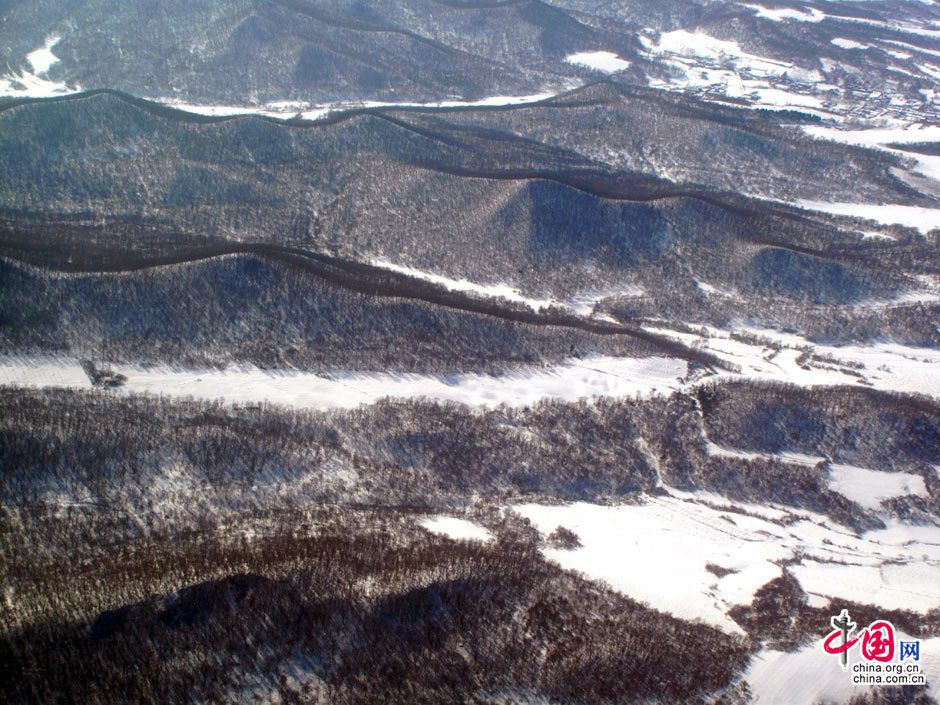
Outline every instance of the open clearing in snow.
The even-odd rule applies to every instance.
[[[524,296],[519,290],[508,284],[479,284],[466,279],[457,279],[424,271],[419,269],[395,264],[381,259],[373,259],[369,262],[374,266],[421,279],[436,284],[443,286],[449,290],[454,291],[475,294],[486,297],[503,298],[516,303],[520,303],[537,312],[553,306],[564,306],[561,302],[551,299],[538,299]]]
[[[566,61],[573,64],[588,67],[606,73],[614,73],[629,68],[631,62],[621,59],[617,54],[607,51],[595,51],[591,52],[581,52],[570,55],[566,57]]]
[[[886,391],[926,395],[940,399],[940,350],[910,347],[891,343],[863,345],[830,346],[813,343],[797,335],[743,325],[726,330],[708,326],[698,326],[706,335],[677,331],[665,323],[657,325],[647,324],[644,329],[673,338],[691,347],[696,347],[740,368],[740,372],[718,372],[717,377],[744,377],[749,379],[785,382],[805,387],[863,385]],[[739,336],[744,333],[758,343]]]
[[[917,229],[925,234],[936,228],[940,228],[940,209],[892,204],[870,204],[858,203],[800,200],[795,205],[808,210],[814,210],[835,215],[848,216],[871,220],[884,225],[898,224]]]
[[[453,517],[435,516],[425,518],[419,521],[419,524],[433,533],[444,535],[455,540],[471,540],[487,542],[493,538],[492,534],[485,528],[469,520]]]
[[[830,489],[841,494],[851,500],[868,509],[879,510],[882,500],[909,495],[928,497],[927,489],[922,476],[906,473],[895,473],[879,471],[848,465],[834,463],[829,466],[830,481],[829,485]]]
[[[726,615],[732,605],[749,604],[758,588],[782,574],[782,562],[796,560],[790,569],[808,594],[825,598],[844,598],[888,608],[902,608],[924,613],[940,606],[940,527],[910,527],[894,522],[888,530],[857,535],[822,515],[775,506],[764,507],[734,502],[708,493],[687,493],[671,490],[668,496],[647,497],[641,505],[602,506],[583,503],[559,506],[529,504],[512,507],[547,536],[560,525],[573,531],[584,545],[572,550],[544,548],[546,556],[564,567],[602,581],[630,597],[683,619],[700,620],[729,632],[740,632],[740,627]],[[708,569],[713,565],[730,572],[720,577]]]
[[[773,9],[754,4],[742,4],[742,6],[754,10],[758,16],[767,19],[778,22],[792,21],[817,23],[825,19],[826,14],[814,8],[801,9],[789,8]]]
[[[651,78],[649,85],[668,90],[705,89],[723,94],[730,98],[746,98],[752,108],[789,109],[831,117],[830,113],[824,110],[824,101],[814,93],[823,88],[823,77],[816,69],[808,70],[794,64],[746,52],[737,42],[717,39],[701,31],[691,32],[681,29],[661,34],[656,42],[642,34],[638,37],[651,56],[655,56],[680,74],[667,79]]]
[[[61,38],[55,35],[50,35],[42,47],[31,52],[26,55],[26,60],[31,66],[33,71],[37,76],[46,73],[59,59],[52,51],[55,45],[59,42]]]
[[[467,373],[437,376],[432,375],[337,371],[326,373],[263,370],[253,366],[234,367],[223,370],[185,370],[176,368],[111,365],[110,369],[127,377],[126,383],[117,389],[117,393],[141,393],[233,403],[253,403],[268,402],[296,408],[319,409],[352,408],[388,397],[401,399],[418,398],[456,402],[475,407],[527,406],[547,398],[574,401],[582,398],[646,396],[658,392],[667,393],[679,387],[688,370],[686,361],[660,357],[638,358],[595,357],[570,360],[549,368],[531,368],[498,375]],[[38,358],[12,357],[0,359],[0,385],[10,386],[91,388],[91,383],[76,359],[43,357]]]
[[[43,46],[27,54],[25,59],[30,68],[23,67],[15,71],[11,69],[8,73],[0,75],[0,97],[30,98],[29,97],[41,98],[59,96],[80,92],[81,88],[77,86],[71,88],[62,82],[57,82],[50,80],[43,75],[60,59],[51,51],[60,40],[60,36],[52,35],[45,42]]]

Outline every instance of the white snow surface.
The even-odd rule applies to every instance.
[[[356,109],[387,108],[444,108],[513,106],[539,102],[554,97],[558,92],[544,91],[539,93],[514,96],[497,95],[475,100],[452,99],[439,101],[419,102],[351,101],[323,104],[308,103],[297,101],[275,101],[260,105],[227,106],[223,105],[189,103],[172,98],[155,97],[147,99],[189,113],[218,117],[228,117],[250,115],[255,115],[285,120],[298,117],[307,120],[320,120],[335,112]]]
[[[763,18],[778,22],[793,21],[818,23],[825,19],[826,14],[814,8],[801,9],[789,8],[772,9],[759,5],[742,3],[742,6],[755,10],[757,15]]]
[[[601,289],[583,291],[570,299],[559,304],[570,309],[574,312],[585,317],[595,316],[595,307],[607,298],[636,297],[643,296],[646,292],[641,286],[625,283],[618,286]]]
[[[552,307],[567,308],[573,313],[588,317],[593,316],[595,306],[605,299],[615,297],[631,297],[640,296],[645,293],[641,287],[628,283],[602,289],[586,290],[567,300],[527,297],[516,288],[507,283],[483,284],[465,279],[457,279],[415,268],[396,264],[382,259],[371,259],[369,264],[441,285],[449,290],[475,294],[486,297],[503,298],[513,302],[522,304],[537,312]]]
[[[855,697],[878,687],[869,684],[861,685],[852,684],[851,673],[843,672],[837,658],[824,653],[818,641],[791,652],[784,652],[764,648],[753,658],[743,678],[749,685],[753,696],[752,705],[792,705],[796,703],[819,703],[823,705],[843,705]],[[940,638],[921,639],[921,652],[920,666],[928,681],[927,692],[935,699],[940,693]],[[898,638],[907,639],[912,637],[896,631]]]
[[[724,295],[722,291],[715,287],[707,283],[702,281],[696,280],[696,285],[705,295],[710,296],[719,296]]]
[[[62,39],[57,35],[52,35],[46,39],[45,45],[27,54],[26,58],[36,75],[40,75],[46,73],[52,65],[60,60],[52,51],[55,45]]]
[[[771,454],[725,448],[708,441],[707,448],[709,455],[717,457],[737,458],[747,460],[769,460],[811,467],[815,467],[820,462],[824,462],[825,458],[790,451],[776,454]]]
[[[63,82],[55,82],[43,76],[60,59],[51,51],[61,38],[53,34],[45,41],[44,45],[27,54],[25,59],[29,67],[22,67],[17,70],[10,69],[8,73],[0,75],[0,97],[50,97],[66,95],[82,90],[78,86],[70,87]]]
[[[573,64],[588,67],[606,73],[613,73],[624,70],[630,66],[630,62],[623,59],[613,52],[605,51],[590,51],[588,52],[580,52],[572,54],[566,57],[566,61]]]
[[[908,347],[890,343],[836,347],[814,344],[796,335],[739,325],[734,330],[768,340],[768,344],[732,339],[732,331],[700,325],[705,335],[676,331],[666,324],[646,324],[645,329],[706,351],[737,367],[737,371],[720,371],[713,375],[687,382],[688,364],[675,358],[655,357],[642,358],[598,356],[581,359],[570,359],[548,367],[528,367],[501,374],[463,373],[440,376],[409,373],[388,373],[341,371],[322,373],[291,370],[263,370],[249,365],[218,369],[187,369],[158,366],[112,365],[112,369],[129,379],[116,393],[145,393],[242,403],[270,402],[292,407],[314,409],[353,408],[386,397],[451,401],[477,407],[528,406],[542,399],[573,400],[598,397],[641,397],[689,388],[709,379],[743,377],[756,380],[779,381],[810,387],[865,384],[882,390],[940,397],[940,350]],[[89,387],[89,383],[77,360],[69,358],[0,356],[0,385],[42,387]],[[809,352],[820,359],[806,358]]]
[[[935,561],[914,561],[895,565],[889,559],[873,560],[866,564],[869,559],[847,557],[850,562],[846,564],[812,560],[804,558],[800,564],[791,567],[791,571],[806,592],[835,599],[840,598],[859,603],[875,605],[885,609],[898,609],[922,612],[940,606],[940,565]],[[940,530],[933,542],[935,548],[940,538]]]
[[[655,44],[641,36],[641,41],[645,40],[645,44],[651,52],[670,56],[681,63],[688,63],[681,60],[694,58],[728,62],[737,69],[747,71],[759,76],[783,75],[793,64],[751,54],[743,50],[737,42],[717,39],[701,31],[693,32],[681,29],[661,34],[659,42]]]
[[[910,125],[852,130],[844,130],[833,127],[815,125],[802,127],[804,131],[813,136],[834,141],[863,146],[877,147],[889,143],[911,143],[935,141],[940,141],[940,126],[915,123]]]
[[[433,533],[447,536],[455,540],[471,540],[487,542],[493,538],[492,534],[485,528],[469,520],[453,517],[437,516],[423,518],[419,524]]]
[[[688,368],[684,361],[661,357],[639,358],[595,357],[569,360],[549,368],[530,368],[499,375],[468,373],[438,376],[409,373],[337,372],[326,374],[289,370],[275,371],[249,366],[200,370],[122,365],[112,365],[110,369],[127,377],[127,382],[116,393],[140,393],[242,404],[268,402],[296,408],[321,409],[354,408],[387,397],[402,399],[417,398],[457,402],[474,407],[527,406],[548,398],[572,401],[584,398],[638,396],[669,392],[679,388]],[[73,359],[0,357],[0,386],[55,387],[89,388],[90,384],[78,361]]]
[[[851,674],[843,671],[838,659],[825,653],[816,641],[792,652],[785,652],[765,648],[754,657],[743,677],[750,687],[753,695],[751,705],[793,705],[797,703],[819,703],[830,705],[846,703],[857,695],[869,692],[875,685],[853,685]]]
[[[868,147],[896,154],[914,162],[911,173],[932,179],[940,184],[940,157],[907,152],[886,145],[923,142],[940,141],[940,126],[913,123],[871,129],[845,130],[829,126],[807,126],[803,128],[806,133],[815,137],[852,145]],[[840,215],[855,215],[886,224],[896,223],[916,228],[925,233],[940,226],[940,209],[884,204],[831,203],[815,201],[802,201],[797,206]]]
[[[832,39],[831,42],[834,45],[844,49],[865,49],[869,46],[847,38],[841,38],[837,37]]]
[[[829,467],[830,481],[829,485],[830,489],[841,494],[851,500],[868,509],[879,510],[883,500],[895,497],[910,495],[929,497],[923,478],[918,475],[898,472],[894,473],[878,471],[842,464],[831,464]]]
[[[544,548],[545,556],[564,567],[605,583],[625,595],[683,619],[700,620],[730,633],[740,633],[740,627],[726,615],[731,605],[750,603],[757,589],[782,574],[781,562],[795,560],[790,569],[807,592],[819,598],[847,599],[888,608],[900,607],[923,613],[940,605],[940,527],[911,527],[894,522],[889,529],[858,536],[828,518],[808,512],[777,507],[759,507],[703,493],[688,493],[670,490],[667,496],[649,496],[642,505],[601,506],[583,503],[557,506],[526,504],[512,508],[531,521],[544,536],[562,525],[577,534],[583,546],[572,550]],[[708,564],[734,571],[720,578],[706,568]]]
[[[917,229],[925,234],[940,227],[940,209],[893,204],[874,204],[804,200],[799,200],[795,205],[808,210],[814,210],[835,215],[858,217],[887,225],[897,224]]]
[[[707,335],[675,331],[664,323],[660,325],[649,324],[643,327],[652,332],[667,336],[710,353],[740,368],[740,372],[719,372],[720,377],[745,377],[750,379],[786,382],[806,387],[825,386],[864,385],[887,391],[920,394],[940,398],[940,350],[905,346],[887,342],[868,345],[831,346],[815,344],[797,335],[743,324],[735,325],[731,331],[710,326],[699,326]],[[757,336],[768,341],[768,345],[746,342],[731,337],[734,332]],[[800,360],[807,351],[824,359]],[[831,357],[837,362],[826,361]]]
[[[565,306],[562,302],[552,299],[538,299],[524,296],[519,290],[508,284],[481,284],[465,279],[457,279],[406,266],[399,265],[380,259],[373,259],[369,262],[374,266],[404,274],[443,286],[449,290],[476,294],[487,297],[504,298],[511,301],[525,305],[537,312],[543,309],[553,306]]]
[[[773,106],[787,108],[801,107],[812,108],[823,108],[823,101],[815,96],[795,93],[775,88],[757,88],[752,92],[757,98],[758,104],[762,106]]]
[[[58,388],[91,389],[93,385],[77,360],[46,356],[35,357],[14,357],[0,358],[0,385],[5,386],[15,385],[37,388]]]

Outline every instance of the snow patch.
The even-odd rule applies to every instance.
[[[566,61],[569,63],[583,66],[607,73],[612,73],[624,70],[630,66],[630,62],[622,59],[617,54],[607,51],[594,51],[590,52],[580,52],[566,56]]]
[[[545,548],[545,555],[563,567],[605,582],[614,589],[657,609],[687,620],[700,620],[731,633],[741,633],[741,628],[725,614],[731,605],[750,602],[759,587],[780,574],[780,569],[771,559],[785,555],[784,550],[768,552],[757,536],[720,519],[720,512],[672,498],[651,498],[643,505],[609,507],[582,503],[565,506],[521,505],[513,508],[535,524],[541,533],[547,535],[560,525],[570,529],[578,535],[583,546],[569,550]],[[720,579],[706,568],[709,563],[736,571]]]
[[[882,47],[882,51],[883,51],[890,56],[901,61],[905,61],[913,57],[911,54],[902,52],[895,50],[889,49]]]
[[[940,141],[940,125],[910,124],[912,125],[854,130],[846,130],[824,126],[804,126],[803,131],[812,136],[833,141],[860,146],[877,147],[892,143],[898,144]]]
[[[59,58],[51,51],[61,38],[55,34],[46,39],[44,46],[31,52],[26,55],[26,60],[31,66],[35,75],[41,75],[47,72],[53,64],[59,61]]]
[[[553,306],[562,306],[562,303],[553,299],[538,299],[524,296],[518,289],[508,284],[480,284],[464,279],[457,279],[405,266],[395,264],[384,260],[373,259],[369,262],[374,266],[410,276],[443,286],[449,290],[476,294],[488,297],[504,298],[515,303],[520,303],[537,312]]]
[[[844,49],[864,49],[868,48],[868,45],[860,43],[850,39],[837,37],[832,39],[831,42],[834,45]]]
[[[787,70],[785,74],[786,78],[792,81],[808,84],[821,84],[823,80],[822,74],[817,69],[805,69],[798,66],[794,66]],[[822,86],[817,85],[817,89]]]
[[[700,291],[701,291],[707,296],[714,296],[723,295],[721,291],[715,287],[707,283],[697,280],[696,279],[696,284]]]
[[[940,56],[940,51],[928,49],[915,45],[895,40],[883,39],[885,40],[879,40],[884,43],[893,45],[908,49],[916,53],[921,53],[936,56]]]
[[[722,447],[709,441],[706,446],[709,456],[749,460],[762,460],[782,462],[810,467],[815,467],[819,462],[824,462],[825,458],[789,451],[777,454],[769,454]]]
[[[869,692],[876,687],[869,684],[853,685],[851,674],[842,670],[838,659],[823,653],[820,642],[814,641],[790,653],[765,648],[755,655],[743,677],[750,687],[753,697],[751,701],[752,705],[791,705],[795,703],[824,703],[828,705],[843,705],[853,698]],[[927,693],[935,699],[940,692],[940,638],[921,639],[920,666],[928,680]],[[899,639],[912,639],[909,635],[897,632]]]
[[[528,406],[547,398],[571,401],[597,397],[632,397],[671,392],[679,388],[689,368],[684,361],[668,358],[620,358],[598,357],[569,360],[552,367],[523,368],[500,375],[470,373],[436,376],[432,375],[337,371],[329,374],[291,370],[271,371],[248,365],[223,369],[188,370],[163,366],[147,367],[112,365],[110,369],[127,377],[126,383],[114,392],[120,394],[137,393],[245,404],[268,402],[296,408],[321,410],[358,407],[386,397],[458,402],[472,407]],[[0,359],[0,386],[90,388],[89,381],[77,360],[66,359],[9,357]]]
[[[493,96],[471,101],[455,99],[431,102],[346,101],[327,104],[315,104],[298,101],[273,101],[260,106],[234,106],[199,104],[189,103],[172,98],[147,98],[147,99],[188,113],[216,117],[230,117],[254,115],[284,120],[297,118],[314,121],[324,119],[332,113],[350,110],[367,109],[422,108],[428,109],[446,108],[501,107],[524,105],[538,102],[554,97],[557,93],[546,91],[540,93],[515,96]]]
[[[569,308],[579,315],[587,317],[593,316],[605,319],[604,315],[596,316],[595,311],[597,305],[608,298],[637,297],[645,295],[645,291],[642,287],[630,284],[625,284],[615,287],[584,292],[560,304]]]
[[[848,702],[852,697],[869,691],[874,687],[870,685],[854,685],[850,674],[842,670],[839,660],[824,653],[818,642],[812,642],[796,651],[784,652],[765,648],[755,655],[743,677],[752,691],[752,705],[792,705],[796,703],[823,703],[834,705]]]
[[[794,204],[801,208],[835,215],[855,217],[873,221],[886,225],[898,224],[904,226],[914,228],[925,234],[940,227],[940,209],[893,204],[876,204],[799,200]]]
[[[678,58],[702,58],[714,61],[723,60],[731,62],[736,68],[745,69],[758,75],[783,75],[793,64],[746,53],[737,42],[717,39],[702,32],[691,32],[681,29],[661,34],[658,44],[653,45],[648,39],[647,44],[651,51],[664,54],[671,54]]]
[[[730,98],[744,98],[751,102],[751,107],[794,110],[827,116],[823,101],[812,95],[786,90],[790,82],[813,86],[818,91],[823,77],[817,70],[808,70],[790,63],[748,53],[737,42],[717,39],[700,31],[676,30],[659,35],[658,43],[643,35],[639,36],[640,41],[650,53],[658,56],[663,62],[685,75],[666,79],[650,79],[650,85],[669,90],[706,89],[710,92],[720,92]]]
[[[76,360],[46,356],[35,357],[14,357],[0,358],[0,386],[23,386],[33,388],[60,388],[91,389],[92,385],[85,371]]]
[[[709,326],[695,326],[704,333],[680,332],[664,324],[646,324],[643,329],[669,337],[712,354],[738,367],[740,372],[720,372],[719,377],[743,377],[755,380],[780,381],[808,387],[864,384],[880,390],[927,395],[940,398],[940,351],[929,348],[917,348],[890,343],[867,345],[828,346],[815,344],[797,335],[745,325],[736,326],[732,331]],[[748,334],[770,342],[772,346],[744,341],[739,337],[731,337],[735,332]]]
[[[371,259],[370,264],[377,267],[404,274],[443,286],[449,290],[475,294],[486,297],[503,298],[516,303],[522,304],[537,312],[551,307],[566,308],[574,313],[587,317],[593,316],[596,305],[607,298],[618,297],[632,297],[641,296],[646,293],[641,287],[629,283],[610,288],[585,291],[565,301],[554,299],[542,299],[524,296],[517,288],[505,283],[493,284],[482,284],[463,279],[457,279],[378,259]]]
[[[60,37],[53,35],[47,39],[43,46],[27,54],[25,58],[30,68],[22,68],[18,71],[12,71],[0,76],[0,97],[52,97],[71,94],[81,90],[79,86],[69,87],[63,82],[54,82],[43,76],[59,59],[51,50],[60,41]]]
[[[940,565],[919,561],[896,563],[889,561],[879,561],[869,565],[818,561],[804,559],[801,564],[792,566],[791,570],[805,591],[819,595],[873,605],[887,609],[922,611],[940,606]]]
[[[418,523],[433,533],[446,536],[455,540],[470,540],[487,542],[493,539],[493,535],[485,528],[469,520],[453,517],[436,516],[423,518]]]
[[[760,88],[753,91],[758,103],[763,106],[792,107],[806,107],[819,109],[823,107],[823,101],[814,96],[796,93],[774,88]]]
[[[814,8],[809,8],[804,10],[792,8],[771,9],[760,5],[742,3],[742,6],[756,11],[757,16],[777,22],[782,22],[791,20],[801,22],[808,22],[817,23],[826,18],[826,14]]]
[[[916,474],[883,472],[842,464],[831,464],[829,469],[830,479],[829,486],[831,490],[839,493],[863,507],[874,510],[880,510],[883,499],[911,495],[929,497],[923,478]]]

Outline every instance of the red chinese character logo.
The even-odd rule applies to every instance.
[[[850,640],[846,639],[840,644],[833,645],[833,642],[842,637],[842,630],[836,630],[829,634],[825,640],[823,646],[825,651],[830,654],[840,654],[847,651],[853,647],[863,636],[867,636],[867,630],[863,630],[858,636]]]
[[[863,633],[861,649],[863,657],[867,660],[874,661],[889,662],[893,660],[895,649],[895,637],[893,627],[888,621],[875,621]]]
[[[843,669],[847,668],[847,654],[860,640],[862,657],[868,661],[892,662],[895,656],[895,634],[892,624],[883,620],[873,622],[865,629],[849,638],[856,626],[849,618],[847,611],[843,610],[840,616],[831,619],[834,630],[826,638],[823,643],[823,648],[827,653],[839,655]]]

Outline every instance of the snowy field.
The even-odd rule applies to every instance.
[[[731,633],[741,633],[740,627],[726,615],[731,606],[750,603],[757,589],[782,574],[782,562],[797,561],[789,568],[817,607],[841,598],[891,609],[900,608],[923,613],[940,606],[940,527],[911,527],[893,521],[886,530],[874,531],[858,536],[821,515],[788,508],[737,503],[709,493],[687,493],[671,490],[667,497],[647,497],[644,504],[615,506],[580,504],[553,506],[528,504],[512,507],[547,536],[560,525],[575,532],[583,546],[572,550],[544,548],[546,556],[560,565],[606,583],[618,591],[652,607],[688,620],[699,620]],[[709,570],[710,565],[729,572],[721,577]]]
[[[60,59],[51,51],[60,40],[60,36],[52,35],[45,41],[44,45],[26,55],[25,60],[27,65],[15,70],[9,68],[6,74],[0,74],[0,97],[10,97],[21,98],[28,97],[39,98],[60,96],[81,91],[81,87],[77,86],[68,87],[65,83],[50,80],[47,75],[50,68]]]
[[[469,520],[454,517],[437,516],[421,519],[418,524],[434,533],[446,536],[455,540],[467,540],[487,542],[493,538],[492,534],[485,528]]]
[[[590,52],[580,52],[572,54],[566,57],[566,61],[573,64],[588,67],[604,73],[614,73],[629,68],[631,62],[621,59],[617,54],[607,51],[594,51]]]
[[[848,702],[854,697],[870,691],[878,686],[864,685],[853,685],[850,678],[841,668],[837,659],[823,653],[818,643],[812,643],[792,652],[786,652],[764,649],[755,656],[744,676],[753,694],[752,705],[793,705],[797,703],[823,703],[827,705],[841,705]],[[921,640],[921,668],[928,680],[928,693],[936,699],[940,694],[940,638]],[[908,637],[899,633],[899,639]]]
[[[841,494],[851,500],[868,509],[879,510],[882,501],[889,498],[910,495],[929,497],[923,478],[918,475],[898,472],[892,473],[840,464],[831,464],[829,468],[830,478],[830,489]]]
[[[897,224],[917,229],[924,234],[940,227],[940,209],[892,204],[873,204],[801,200],[793,204],[807,210],[813,210],[836,215],[860,218],[870,220],[883,225],[890,225]]]
[[[686,361],[665,357],[625,358],[603,356],[567,360],[551,367],[536,366],[501,374],[461,373],[440,376],[409,373],[383,373],[350,371],[308,372],[293,370],[264,370],[248,365],[217,369],[187,369],[156,366],[113,365],[112,370],[128,377],[117,393],[140,393],[236,403],[270,402],[295,408],[318,409],[352,408],[387,397],[403,399],[419,398],[454,402],[478,407],[527,406],[546,398],[568,401],[599,397],[645,397],[688,389],[709,379],[747,378],[757,380],[785,382],[808,387],[862,385],[887,391],[922,394],[940,398],[940,351],[889,344],[835,347],[812,344],[799,336],[768,330],[743,327],[736,329],[769,340],[767,346],[734,339],[730,331],[703,326],[707,336],[676,331],[666,326],[646,325],[646,329],[710,353],[735,366],[736,372],[722,371],[687,382],[688,368]],[[91,388],[78,360],[70,358],[8,356],[0,359],[0,386]],[[714,446],[712,453],[736,452]]]
[[[769,8],[759,5],[741,3],[744,7],[754,10],[758,16],[773,21],[780,22],[793,21],[818,23],[826,18],[826,14],[815,8],[798,9],[790,8],[775,9]]]
[[[688,373],[685,361],[659,357],[641,358],[596,357],[580,360],[570,360],[551,368],[538,367],[500,375],[470,373],[439,376],[403,373],[332,372],[328,374],[294,371],[269,371],[250,366],[233,367],[223,370],[185,370],[167,367],[111,366],[112,370],[127,377],[127,383],[118,389],[118,393],[139,393],[233,403],[253,403],[268,402],[296,408],[321,409],[352,408],[388,397],[400,399],[424,398],[431,400],[456,402],[476,407],[529,406],[543,399],[573,400],[595,397],[647,396],[657,392],[668,393],[680,387],[680,380]],[[91,388],[90,383],[78,361],[73,359],[9,357],[0,360],[0,386]]]
[[[707,336],[676,331],[664,324],[644,326],[651,332],[671,337],[690,346],[696,346],[739,368],[739,373],[719,372],[720,377],[745,377],[750,379],[785,382],[805,387],[845,385],[861,385],[887,391],[922,394],[940,398],[940,350],[910,347],[889,343],[868,345],[831,346],[815,344],[797,335],[746,326],[736,326],[733,331],[704,326]],[[750,334],[768,340],[768,345],[743,342],[732,337],[733,332]],[[813,359],[808,355],[815,355],[823,359]]]
[[[814,137],[831,141],[876,149],[897,155],[914,164],[908,170],[912,175],[934,180],[936,188],[940,188],[940,157],[909,152],[888,145],[901,145],[922,142],[940,141],[940,126],[913,123],[868,129],[845,130],[830,126],[805,126],[802,130]],[[940,228],[940,209],[936,209],[890,204],[833,203],[813,201],[803,201],[796,204],[800,207],[840,215],[853,216],[870,219],[883,224],[899,224],[918,229],[925,234],[936,228]]]

